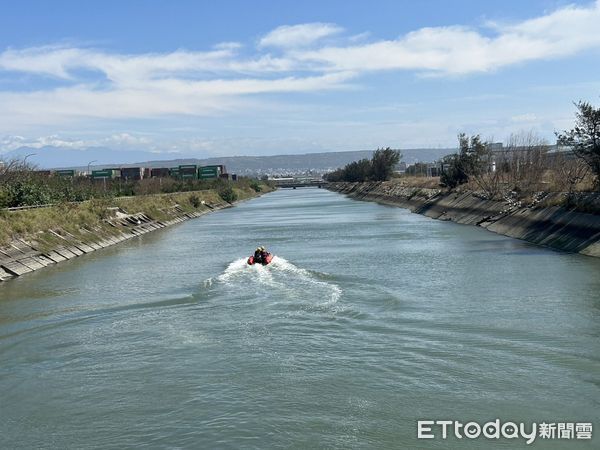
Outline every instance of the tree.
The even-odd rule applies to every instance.
[[[371,175],[372,171],[372,166],[371,162],[367,159],[361,159],[361,160],[352,162],[347,165],[344,169],[343,177],[345,181],[352,182],[363,182],[368,180]]]
[[[460,160],[466,173],[471,176],[477,177],[489,171],[491,160],[491,151],[488,143],[482,141],[479,135],[468,137],[464,132],[458,135],[459,144]]]
[[[332,182],[337,182],[344,181],[343,179],[344,169],[340,168],[332,172],[330,172],[324,175],[324,179],[327,181]]]
[[[559,144],[571,147],[576,156],[586,162],[595,177],[596,188],[600,188],[600,108],[594,108],[590,103],[581,101],[575,104],[577,110],[575,127],[567,132],[566,130],[561,134],[557,134]]]
[[[390,178],[396,165],[400,160],[402,155],[398,150],[394,150],[389,147],[382,149],[377,149],[374,153],[371,160],[372,172],[371,178],[375,181],[385,181]]]
[[[469,137],[464,133],[458,134],[459,148],[458,153],[453,154],[446,156],[443,160],[443,168],[440,180],[443,185],[452,188],[468,182],[471,176],[478,176],[484,172],[484,167],[485,156],[487,152],[487,145],[482,142],[479,135]]]
[[[440,183],[444,186],[452,189],[461,184],[467,183],[469,179],[468,175],[463,168],[462,164],[460,162],[460,155],[456,153],[444,157],[442,161],[442,172],[440,178]]]
[[[401,153],[388,147],[385,149],[377,149],[374,153],[372,159],[364,159],[347,164],[344,168],[338,169],[325,175],[326,180],[332,182],[364,182],[369,180],[376,181],[384,181],[388,180],[393,172],[395,166],[399,161],[401,157]]]

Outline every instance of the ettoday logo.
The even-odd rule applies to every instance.
[[[592,422],[575,423],[555,422],[550,423],[544,422],[538,424],[534,422],[530,424],[510,422],[501,422],[500,418],[483,424],[473,421],[465,423],[453,420],[418,420],[417,425],[417,439],[434,439],[438,438],[445,439],[452,433],[456,439],[476,439],[482,437],[488,439],[524,439],[527,445],[534,443],[537,438],[546,439],[584,439],[588,440],[592,438]]]

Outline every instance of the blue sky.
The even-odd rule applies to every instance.
[[[149,1],[100,1],[6,2],[0,15],[0,155],[23,145],[38,148],[49,145],[76,150],[93,146],[127,150],[145,150],[166,155],[197,157],[370,149],[382,146],[405,148],[454,146],[459,131],[498,141],[506,140],[511,133],[532,130],[551,142],[554,131],[572,126],[574,110],[572,102],[581,99],[600,104],[600,1],[592,1],[374,1],[226,1]]]

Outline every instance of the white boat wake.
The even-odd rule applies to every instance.
[[[332,304],[338,302],[342,295],[342,289],[335,283],[319,280],[316,274],[297,266],[281,257],[274,256],[272,262],[266,266],[257,264],[248,266],[246,257],[232,261],[219,276],[205,281],[205,286],[209,287],[216,283],[237,289],[243,289],[247,291],[264,291],[271,292],[282,299],[326,300],[325,304]]]

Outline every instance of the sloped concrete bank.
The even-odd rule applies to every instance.
[[[440,220],[449,220],[457,223],[481,226],[496,233],[523,240],[536,244],[570,252],[576,252],[591,256],[600,257],[600,214],[600,194],[594,193],[586,194],[586,202],[590,207],[591,213],[570,210],[560,206],[542,206],[562,204],[561,193],[539,193],[529,205],[524,205],[517,201],[503,201],[489,200],[476,192],[448,192],[437,189],[428,189],[406,186],[393,182],[372,182],[370,183],[330,183],[328,189],[358,199],[378,202],[406,208],[416,213]]]
[[[207,213],[233,206],[225,201],[214,199],[210,201],[203,201],[192,211],[175,204],[161,210],[162,219],[158,220],[143,212],[130,214],[125,210],[119,207],[112,207],[106,208],[106,216],[101,222],[84,226],[77,229],[77,233],[70,232],[63,228],[59,227],[45,229],[27,237],[13,239],[9,244],[0,246],[0,282],[9,280],[60,262],[80,257],[92,252],[156,230],[168,227],[203,215]]]
[[[42,239],[15,239],[8,245],[0,248],[0,281],[6,281],[60,262],[78,257],[141,235],[198,217],[208,212],[230,206],[229,204],[218,204],[201,211],[187,212],[177,208],[172,210],[170,219],[163,221],[155,220],[143,213],[133,214],[127,214],[122,211],[115,211],[115,216],[105,220],[115,229],[110,231],[92,227],[80,230],[87,235],[84,240],[62,229],[47,230],[57,239],[52,243]]]

